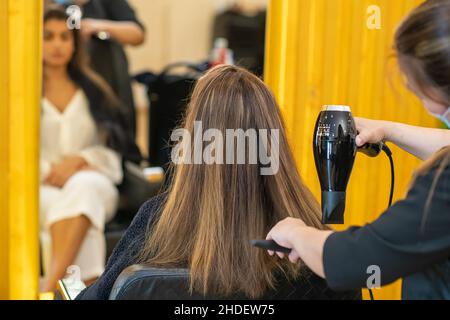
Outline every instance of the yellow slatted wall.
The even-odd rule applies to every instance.
[[[414,0],[269,0],[266,69],[266,81],[274,91],[284,114],[289,136],[302,176],[319,199],[320,186],[316,175],[312,151],[312,137],[315,121],[322,104],[346,104],[351,106],[354,115],[377,119],[393,120],[426,126],[436,126],[437,122],[425,112],[416,98],[405,89],[393,57],[392,44],[394,31],[406,13],[422,1]],[[374,160],[358,155],[348,189],[346,219],[347,225],[362,225],[377,218],[387,205],[389,190],[389,162],[383,155]],[[397,148],[393,148],[397,181],[395,199],[399,199],[405,195],[412,172],[420,162]],[[375,291],[375,299],[400,299],[400,282]],[[377,5],[381,10],[381,29],[368,29],[367,24],[368,15],[367,10],[370,5]]]
[[[5,120],[8,119],[8,107],[7,109],[8,94],[7,90],[0,89],[0,299],[6,298],[9,285],[9,269],[6,264],[9,260],[8,253],[9,244],[8,229],[9,218],[8,215],[9,211],[8,190],[8,178],[7,174],[8,168],[8,160],[6,156],[8,153],[9,131]],[[0,0],[0,48],[6,48],[8,43],[8,33],[6,28],[7,14],[7,3]],[[0,52],[0,88],[5,88],[8,82],[7,77],[1,76],[8,72],[8,65],[7,60],[8,54],[7,50],[1,49]]]
[[[36,299],[38,291],[39,260],[38,239],[38,161],[39,139],[39,109],[41,74],[41,34],[42,4],[40,0],[0,0],[0,173],[0,299]]]

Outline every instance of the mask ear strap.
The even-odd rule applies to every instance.
[[[450,105],[448,108],[440,118],[445,124],[450,130],[450,121],[448,117],[450,114]]]
[[[442,116],[445,118],[450,115],[450,105],[447,110],[446,110]]]

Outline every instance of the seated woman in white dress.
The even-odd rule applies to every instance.
[[[105,258],[104,224],[114,216],[118,200],[117,184],[121,182],[123,176],[121,155],[124,148],[124,136],[119,102],[103,80],[92,72],[88,67],[80,40],[78,30],[70,30],[66,24],[67,16],[63,10],[55,7],[48,10],[44,17],[44,57],[43,61],[44,81],[41,115],[40,221],[45,279],[42,289],[45,292],[54,290],[58,280],[64,277],[68,267],[74,265],[79,267],[81,279],[90,283],[104,272]]]

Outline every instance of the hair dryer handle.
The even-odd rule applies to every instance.
[[[376,157],[380,154],[383,149],[384,142],[380,142],[378,143],[368,143],[360,147],[358,147],[357,151],[362,153],[370,157]]]

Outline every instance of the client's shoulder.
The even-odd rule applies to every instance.
[[[149,213],[153,213],[159,209],[164,203],[167,197],[168,192],[163,192],[151,198],[144,203],[141,207],[139,211]]]
[[[144,203],[140,208],[127,231],[134,230],[145,230],[149,223],[153,222],[155,217],[159,210],[163,205],[167,196],[167,191],[157,195],[151,198]]]

